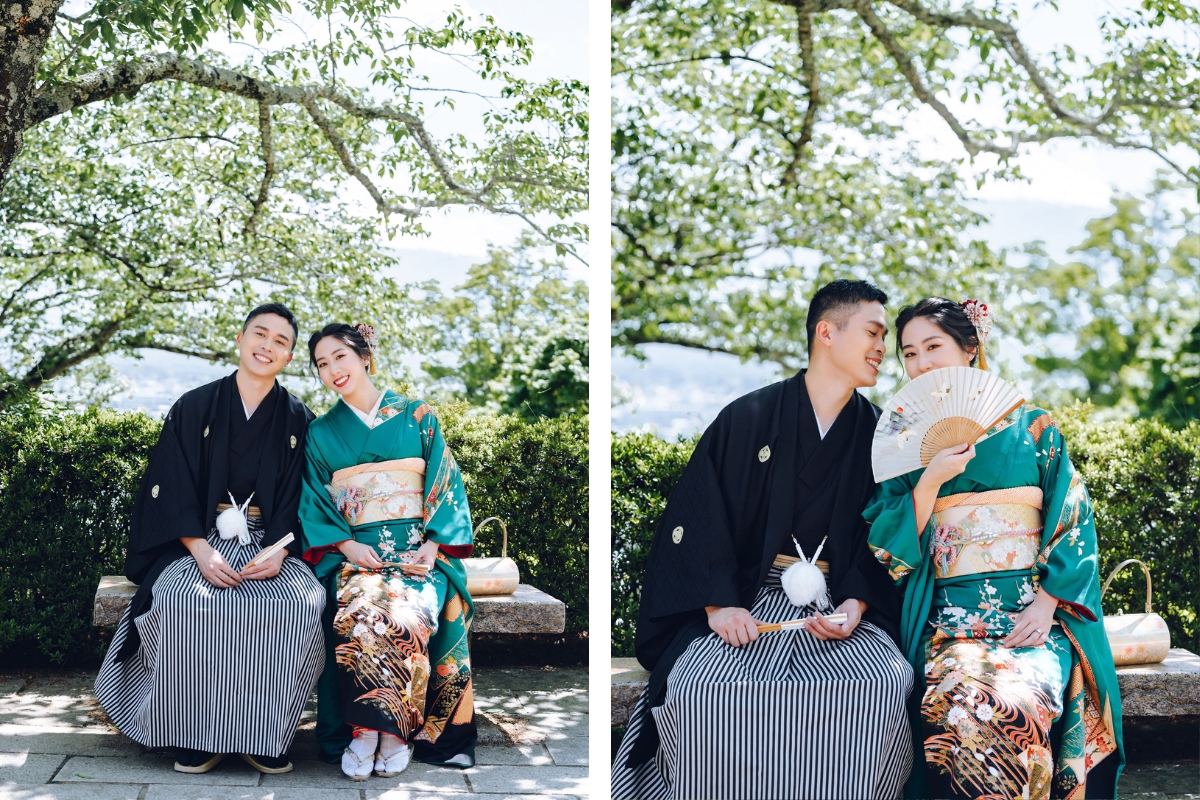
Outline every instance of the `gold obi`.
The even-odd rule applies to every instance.
[[[799,558],[781,554],[774,557],[773,566],[785,570],[792,565],[799,562]],[[827,561],[819,560],[815,562],[821,573],[827,575],[829,571],[829,565]]]
[[[424,479],[426,467],[424,459],[417,457],[362,464],[334,472],[328,490],[338,510],[351,526],[402,519],[423,518]]]
[[[978,493],[964,493],[938,498],[935,504],[933,517],[936,528],[932,543],[935,578],[946,578],[992,572],[1032,569],[1039,553],[1044,522],[1042,506],[1043,494],[1039,487],[1026,486]]]

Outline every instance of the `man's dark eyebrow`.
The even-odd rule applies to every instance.
[[[253,326],[255,329],[264,330],[267,334],[271,334],[272,332],[269,328],[261,324],[257,324]],[[285,333],[277,334],[285,339],[284,340],[290,343],[292,339]]]

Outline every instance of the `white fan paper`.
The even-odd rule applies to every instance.
[[[971,367],[947,367],[926,373],[908,383],[884,405],[872,443],[872,468],[877,483],[926,466],[938,452],[946,448],[977,441],[982,435],[1025,401],[1016,389],[993,373]]]

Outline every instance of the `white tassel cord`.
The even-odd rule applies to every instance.
[[[222,539],[227,540],[237,537],[239,545],[244,546],[250,544],[251,539],[248,527],[247,512],[254,493],[252,493],[242,506],[238,506],[234,497],[229,493],[231,503],[233,507],[225,510],[216,519],[216,526]]]
[[[787,568],[781,575],[781,584],[790,602],[797,607],[803,607],[813,604],[827,595],[827,588],[824,576],[815,563],[828,537],[822,540],[811,560],[806,559],[799,543],[793,538],[800,560]]]

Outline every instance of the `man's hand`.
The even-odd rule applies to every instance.
[[[186,537],[180,539],[191,553],[197,564],[204,578],[213,586],[219,588],[233,588],[239,585],[243,577],[229,565],[221,554],[210,545],[205,539],[198,537]]]
[[[847,617],[846,622],[839,624],[829,622],[826,617],[818,612],[812,617],[812,621],[804,629],[817,638],[823,640],[837,639],[842,640],[849,638],[869,606],[861,600],[849,598],[837,607],[833,613],[845,613]]]
[[[277,576],[288,553],[285,547],[268,558],[243,569],[240,574],[243,579],[265,579]]]
[[[759,636],[757,629],[758,621],[745,609],[737,607],[714,607],[706,607],[709,626],[726,644],[737,647],[745,645],[756,640]]]

